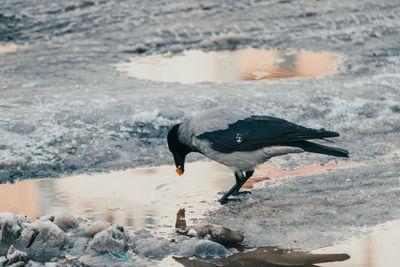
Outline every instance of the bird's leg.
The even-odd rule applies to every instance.
[[[241,192],[239,193],[240,188],[242,187],[247,180],[251,177],[254,172],[255,171],[246,171],[245,173],[245,177],[241,171],[234,171],[236,182],[234,186],[227,192],[223,195],[223,197],[218,201],[222,204],[223,204],[227,203],[229,195],[238,195],[241,193],[251,193],[247,191]]]
[[[245,176],[241,175],[241,178],[239,175],[239,177],[235,175],[236,179],[237,189],[231,194],[235,195],[244,194],[248,194],[252,192],[248,191],[243,191],[239,192],[240,189],[249,178],[253,175],[254,171],[252,169],[251,171],[247,171],[245,172]]]
[[[227,203],[228,199],[229,196],[232,195],[233,192],[237,192],[240,189],[241,185],[241,181],[245,179],[242,172],[238,171],[235,171],[234,174],[235,174],[236,182],[234,186],[227,192],[223,195],[223,197],[218,201],[222,204],[223,204]]]

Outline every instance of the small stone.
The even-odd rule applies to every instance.
[[[176,222],[175,227],[178,232],[182,232],[186,231],[187,233],[187,227],[185,217],[185,210],[186,209],[182,208],[178,210],[176,217]]]

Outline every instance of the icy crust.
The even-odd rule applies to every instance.
[[[371,227],[383,222],[400,219],[400,204],[398,200],[400,195],[399,157],[400,151],[395,154],[390,160],[385,156],[380,156],[375,160],[367,161],[362,164],[351,164],[346,167],[328,170],[326,175],[317,174],[309,176],[300,176],[267,182],[252,191],[252,195],[243,197],[242,201],[228,204],[215,211],[211,212],[209,218],[204,222],[222,224],[227,227],[234,227],[245,236],[243,244],[250,247],[275,246],[287,248],[312,249],[331,245],[347,239],[348,237],[366,233]]]
[[[171,164],[172,159],[166,144],[166,135],[169,128],[184,118],[211,108],[225,106],[234,106],[254,114],[265,114],[280,117],[309,127],[322,128],[340,132],[341,136],[336,139],[336,144],[350,151],[352,160],[359,161],[372,158],[383,153],[391,153],[400,143],[398,136],[400,127],[400,95],[397,90],[400,79],[389,66],[386,72],[359,78],[340,78],[328,77],[317,79],[221,85],[205,84],[188,87],[181,85],[165,88],[163,92],[130,93],[121,89],[121,95],[132,95],[120,100],[115,99],[114,92],[102,92],[103,96],[81,96],[77,99],[67,93],[52,100],[47,96],[36,95],[37,101],[29,100],[21,105],[19,96],[0,97],[0,109],[3,116],[0,128],[0,181],[4,182],[21,178],[57,176],[75,172],[88,172],[121,169],[146,165]],[[125,99],[134,96],[140,104]],[[198,159],[200,155],[190,155],[189,160]],[[152,84],[147,84],[149,92],[155,89]],[[202,97],[196,94],[201,89]]]
[[[323,1],[312,3],[306,0],[294,1],[228,1],[219,3],[191,1],[151,1],[145,4],[126,0],[56,2],[49,0],[33,0],[34,6],[10,0],[4,0],[0,20],[6,26],[0,36],[0,42],[28,42],[27,47],[15,52],[1,54],[0,71],[0,182],[23,178],[58,176],[63,174],[121,169],[146,165],[158,165],[172,162],[164,140],[169,127],[183,118],[213,107],[234,106],[256,114],[275,115],[311,127],[321,127],[341,132],[339,144],[352,151],[353,160],[376,152],[372,144],[385,140],[387,134],[399,133],[400,107],[398,89],[399,79],[399,23],[400,5],[393,1]],[[316,51],[328,50],[343,55],[338,74],[325,78],[271,81],[253,83],[180,85],[137,80],[126,77],[113,69],[112,64],[128,60],[133,54],[176,53],[183,49],[222,49],[248,46],[263,48],[292,48]],[[354,144],[354,139],[365,140],[369,141],[361,147]],[[382,149],[390,150],[390,144],[382,142]]]
[[[121,226],[98,221],[90,223],[66,213],[60,213],[53,216],[44,216],[33,222],[25,216],[8,213],[0,213],[0,224],[1,228],[0,243],[0,266],[11,266],[17,262],[22,266],[40,266],[54,264],[66,265],[105,266],[154,266],[156,262],[170,255],[182,257],[196,257],[204,259],[214,259],[228,256],[235,252],[233,248],[229,249],[218,243],[201,237],[183,236],[172,232],[169,239],[155,236],[143,228],[133,233],[128,232]],[[218,230],[222,226],[212,226]],[[64,230],[57,226],[62,225]]]

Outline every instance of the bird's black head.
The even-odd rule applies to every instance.
[[[177,167],[176,171],[178,175],[182,175],[184,172],[184,168],[185,158],[187,154],[194,151],[192,148],[187,145],[182,143],[179,139],[178,135],[178,131],[180,124],[176,124],[178,125],[173,126],[171,130],[169,131],[167,139],[169,149],[173,155],[176,167]]]

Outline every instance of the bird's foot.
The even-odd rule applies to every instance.
[[[222,198],[217,201],[220,202],[221,205],[227,204],[229,202],[234,202],[241,201],[241,199],[237,198]]]
[[[250,191],[236,191],[238,192],[233,192],[232,195],[237,196],[251,194],[253,193]]]

